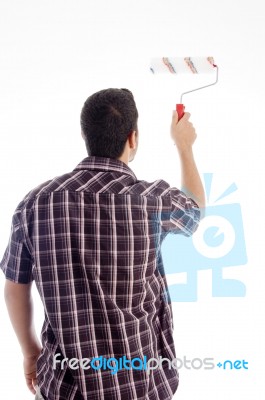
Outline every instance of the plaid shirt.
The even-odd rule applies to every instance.
[[[91,156],[86,158],[71,172],[40,185],[29,193],[18,206],[13,217],[10,240],[0,266],[8,280],[20,283],[28,283],[34,280],[44,306],[45,318],[41,333],[43,349],[37,363],[38,383],[44,398],[51,400],[107,399],[112,400],[171,400],[178,386],[178,372],[173,368],[169,369],[166,361],[161,367],[154,370],[123,368],[116,373],[95,363],[98,368],[72,368],[68,363],[53,365],[55,354],[59,353],[57,360],[76,358],[76,362],[84,358],[114,358],[118,360],[124,356],[127,360],[164,357],[171,360],[176,357],[173,339],[173,327],[172,310],[160,250],[161,242],[168,232],[191,235],[197,227],[200,214],[197,204],[176,188],[171,188],[163,179],[153,182],[139,181],[129,167],[119,160]]]

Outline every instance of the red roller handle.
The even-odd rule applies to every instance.
[[[185,110],[185,106],[182,104],[178,104],[176,105],[176,109],[178,116],[178,120],[180,120],[183,116],[185,111],[183,110]]]

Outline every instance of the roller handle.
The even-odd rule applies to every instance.
[[[183,110],[185,110],[185,106],[182,104],[178,104],[176,105],[176,109],[178,116],[178,120],[180,120],[183,116],[185,111]]]

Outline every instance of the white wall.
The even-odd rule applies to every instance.
[[[265,88],[264,71],[265,8],[262,0],[211,0],[159,0],[87,0],[5,1],[0,1],[0,157],[1,185],[0,208],[0,254],[7,245],[12,214],[18,203],[29,190],[40,183],[62,173],[72,170],[86,155],[85,148],[80,136],[79,115],[83,102],[92,92],[108,87],[127,87],[134,92],[140,115],[139,125],[141,137],[139,154],[131,166],[139,177],[148,180],[163,178],[175,186],[179,186],[178,158],[169,136],[171,113],[182,89],[180,80],[166,77],[164,81],[151,75],[148,70],[149,59],[154,56],[213,56],[220,69],[220,78],[217,86],[186,96],[184,100],[198,134],[195,150],[200,171],[214,173],[212,199],[217,198],[231,183],[236,182],[239,190],[219,203],[241,203],[248,259],[247,265],[224,269],[225,276],[242,281],[247,289],[246,297],[211,297],[211,269],[198,271],[198,302],[174,302],[175,339],[178,357],[198,358],[213,357],[216,362],[226,359],[246,359],[249,363],[249,370],[181,370],[181,384],[175,397],[180,400],[199,399],[260,399],[264,397],[263,373],[264,333],[262,322],[264,315],[264,266],[263,235],[264,118],[263,109]],[[0,397],[28,400],[33,397],[24,385],[20,351],[7,316],[3,300],[1,300],[0,372],[1,378]],[[39,330],[42,322],[41,305],[36,295],[36,322]],[[183,80],[182,85],[189,87],[196,85],[195,81]],[[2,290],[4,282],[3,275],[0,281]]]

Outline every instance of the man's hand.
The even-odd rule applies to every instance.
[[[185,113],[183,117],[178,121],[178,115],[176,111],[173,111],[171,127],[171,136],[175,143],[180,153],[184,152],[191,149],[193,144],[195,141],[197,136],[194,128],[191,122],[189,122],[190,115],[189,113]]]
[[[36,371],[36,363],[40,353],[41,352],[41,348],[39,348],[39,350],[35,355],[29,356],[24,356],[23,366],[24,368],[24,374],[26,382],[27,385],[30,391],[34,394],[36,394],[36,392],[34,388],[37,384]]]
[[[24,360],[24,372],[27,385],[31,392],[35,394],[34,386],[36,383],[36,362],[41,350],[41,345],[38,337],[35,331],[33,317],[33,302],[31,296],[31,292],[32,282],[25,284],[21,284],[6,280],[5,285],[5,300],[10,319],[17,337],[20,344]]]

